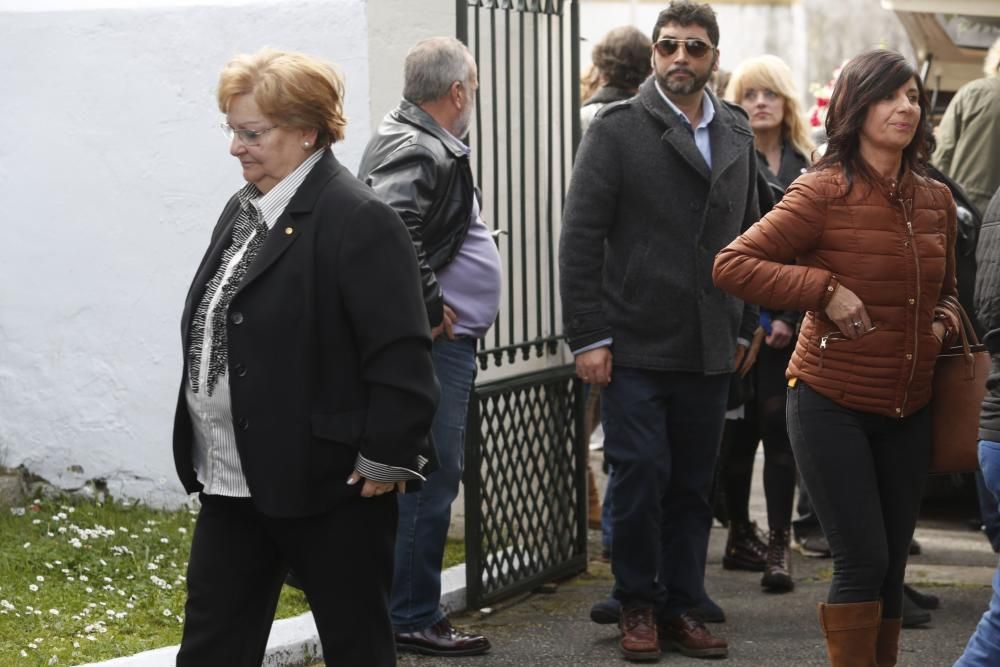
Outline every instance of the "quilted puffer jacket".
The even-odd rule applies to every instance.
[[[946,186],[908,171],[899,181],[885,180],[870,184],[858,178],[849,192],[841,169],[828,169],[799,176],[772,211],[716,255],[713,277],[717,286],[749,302],[773,309],[795,309],[807,311],[786,376],[799,378],[820,394],[847,408],[894,417],[907,417],[928,403],[935,360],[941,346],[931,329],[936,307],[942,297],[956,294],[955,267],[956,207]],[[853,291],[863,302],[875,328],[854,341],[843,336],[824,311],[838,283]]]

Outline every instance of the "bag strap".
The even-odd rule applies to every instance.
[[[975,359],[971,347],[981,345],[970,319],[959,301],[953,296],[944,296],[939,304],[941,308],[950,312],[960,324],[958,334],[966,367],[966,377],[972,380],[975,376]]]

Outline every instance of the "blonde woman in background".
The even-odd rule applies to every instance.
[[[754,387],[753,398],[744,404],[743,419],[727,419],[723,447],[724,454],[721,477],[729,520],[729,533],[723,564],[725,568],[763,571],[761,585],[770,592],[786,592],[794,589],[790,561],[790,529],[796,474],[795,463],[785,425],[785,370],[791,357],[793,340],[799,315],[797,311],[773,311],[761,309],[761,324],[766,334],[751,380]],[[741,106],[749,115],[761,172],[772,186],[775,200],[809,166],[812,147],[789,67],[775,55],[765,55],[742,62],[732,73],[725,90],[725,99]],[[762,543],[748,513],[750,482],[758,440],[763,440],[765,453],[764,478],[769,532],[767,546]]]

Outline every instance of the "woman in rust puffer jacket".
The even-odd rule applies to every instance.
[[[807,311],[788,370],[787,424],[796,461],[834,555],[834,575],[827,603],[818,606],[831,664],[858,667],[895,665],[898,648],[904,570],[928,466],[931,381],[935,360],[949,328],[935,317],[940,299],[955,294],[955,206],[947,187],[922,176],[926,104],[923,87],[913,68],[896,52],[877,50],[857,56],[843,68],[832,95],[826,122],[829,144],[823,159],[791,185],[781,202],[764,218],[718,254],[714,269],[715,284],[745,300],[770,308]]]

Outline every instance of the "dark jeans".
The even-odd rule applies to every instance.
[[[708,496],[723,426],[729,375],[707,376],[695,373],[653,371],[614,366],[611,384],[602,391],[602,410],[605,433],[605,455],[614,472],[611,479],[613,539],[612,568],[615,578],[614,596],[625,605],[653,607],[664,616],[675,616],[704,600],[704,571],[712,515]]]
[[[787,420],[791,441],[802,479],[831,548],[834,561],[834,573],[828,598],[830,603],[853,603],[882,599],[884,618],[900,618],[902,613],[902,588],[909,546],[915,526],[929,463],[930,441],[930,414],[926,407],[908,417],[899,419],[848,409],[816,393],[802,381],[788,391]]]

